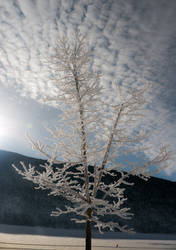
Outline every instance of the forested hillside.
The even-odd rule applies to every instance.
[[[24,180],[14,169],[11,165],[14,164],[18,166],[20,161],[24,161],[26,164],[30,163],[33,165],[38,166],[45,161],[27,157],[14,153],[0,150],[0,155],[0,224],[28,225],[33,226],[64,227],[62,228],[78,228],[82,226],[79,224],[75,225],[75,223],[69,219],[73,218],[73,215],[67,216],[62,215],[59,217],[51,217],[50,214],[57,206],[62,208],[67,201],[62,197],[58,197],[48,196],[46,191],[37,190],[33,188],[34,186],[31,182]],[[152,177],[147,182],[137,177],[131,176],[130,181],[136,183],[132,186],[127,186],[125,193],[128,199],[125,204],[126,206],[131,208],[131,212],[134,213],[133,219],[125,221],[120,220],[122,224],[126,224],[134,228],[136,232],[153,233],[176,233],[176,182],[174,182]],[[109,183],[116,180],[119,176],[117,172],[116,171],[114,177],[108,176],[103,180]],[[108,216],[113,220],[113,216],[109,215]]]

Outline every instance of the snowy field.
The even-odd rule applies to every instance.
[[[85,240],[81,234],[81,231],[63,230],[58,230],[35,227],[35,228],[15,226],[0,225],[0,249],[8,250],[12,249],[21,250],[38,250],[36,249],[45,250],[85,250],[84,244]],[[100,235],[94,232],[94,238],[92,242],[92,250],[96,250],[100,249],[105,250],[117,249],[128,250],[146,250],[165,249],[163,250],[171,249],[176,250],[176,235],[158,235],[152,234],[148,235],[140,234],[136,234],[130,235],[118,233],[106,234]],[[58,236],[54,235],[58,233]]]

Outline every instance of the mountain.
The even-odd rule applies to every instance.
[[[30,163],[36,166],[42,164],[46,161],[28,157],[16,153],[0,150],[0,224],[28,225],[29,226],[45,226],[57,228],[78,228],[83,227],[83,225],[75,224],[70,220],[73,216],[65,215],[57,217],[51,217],[49,213],[57,207],[62,207],[68,202],[62,197],[56,197],[48,196],[46,191],[35,189],[32,183],[23,179],[15,170],[12,165],[20,166],[19,162],[22,161],[27,165]],[[147,182],[135,176],[130,176],[130,181],[135,184],[132,186],[126,186],[125,196],[129,199],[125,202],[126,207],[130,207],[134,217],[130,220],[123,220],[122,223],[134,228],[136,232],[147,233],[176,233],[176,182],[173,182],[159,178],[151,177]],[[110,183],[118,178],[119,174],[115,171],[115,177],[108,176],[104,177],[106,182]],[[105,219],[113,218],[110,214]]]

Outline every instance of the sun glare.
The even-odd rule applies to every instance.
[[[8,120],[4,117],[0,115],[0,140],[1,140],[9,135],[10,125]]]

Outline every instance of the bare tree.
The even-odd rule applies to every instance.
[[[136,175],[147,180],[153,170],[152,166],[158,165],[157,170],[164,167],[163,163],[167,164],[170,154],[164,145],[158,150],[158,154],[152,159],[145,158],[143,163],[140,162],[136,163],[132,162],[128,165],[117,159],[124,153],[128,160],[128,154],[140,152],[145,152],[148,148],[144,147],[144,143],[150,134],[146,131],[141,130],[135,123],[141,119],[143,112],[143,106],[145,103],[144,95],[147,90],[147,87],[133,89],[131,88],[126,89],[120,88],[116,83],[116,98],[113,103],[106,102],[104,97],[105,91],[101,83],[101,78],[100,74],[92,71],[90,65],[90,52],[86,44],[86,39],[77,32],[74,41],[70,41],[65,37],[60,40],[53,56],[48,65],[51,75],[50,83],[52,86],[53,94],[44,99],[45,101],[54,103],[62,113],[59,118],[58,126],[53,129],[50,128],[49,131],[53,140],[52,144],[46,145],[29,137],[33,147],[48,159],[47,163],[41,166],[44,171],[38,172],[35,166],[30,165],[27,167],[21,161],[22,170],[14,166],[17,171],[26,179],[36,184],[37,188],[50,190],[50,195],[59,196],[64,196],[72,205],[65,207],[65,211],[58,208],[51,215],[58,216],[62,214],[74,213],[83,219],[72,218],[78,223],[86,223],[86,250],[91,250],[91,221],[101,231],[106,228],[113,230],[117,228],[122,231],[128,230],[126,227],[112,221],[104,222],[101,218],[106,214],[110,214],[125,219],[130,219],[132,215],[127,208],[122,207],[126,199],[124,196],[124,189],[121,185],[132,185],[128,180],[129,175]],[[110,184],[106,184],[102,179],[108,174],[114,176],[112,169],[117,170],[120,174],[119,180]],[[58,164],[63,162],[63,165],[53,169],[53,164]],[[97,193],[101,192],[101,198]],[[110,201],[109,197],[113,197]]]

